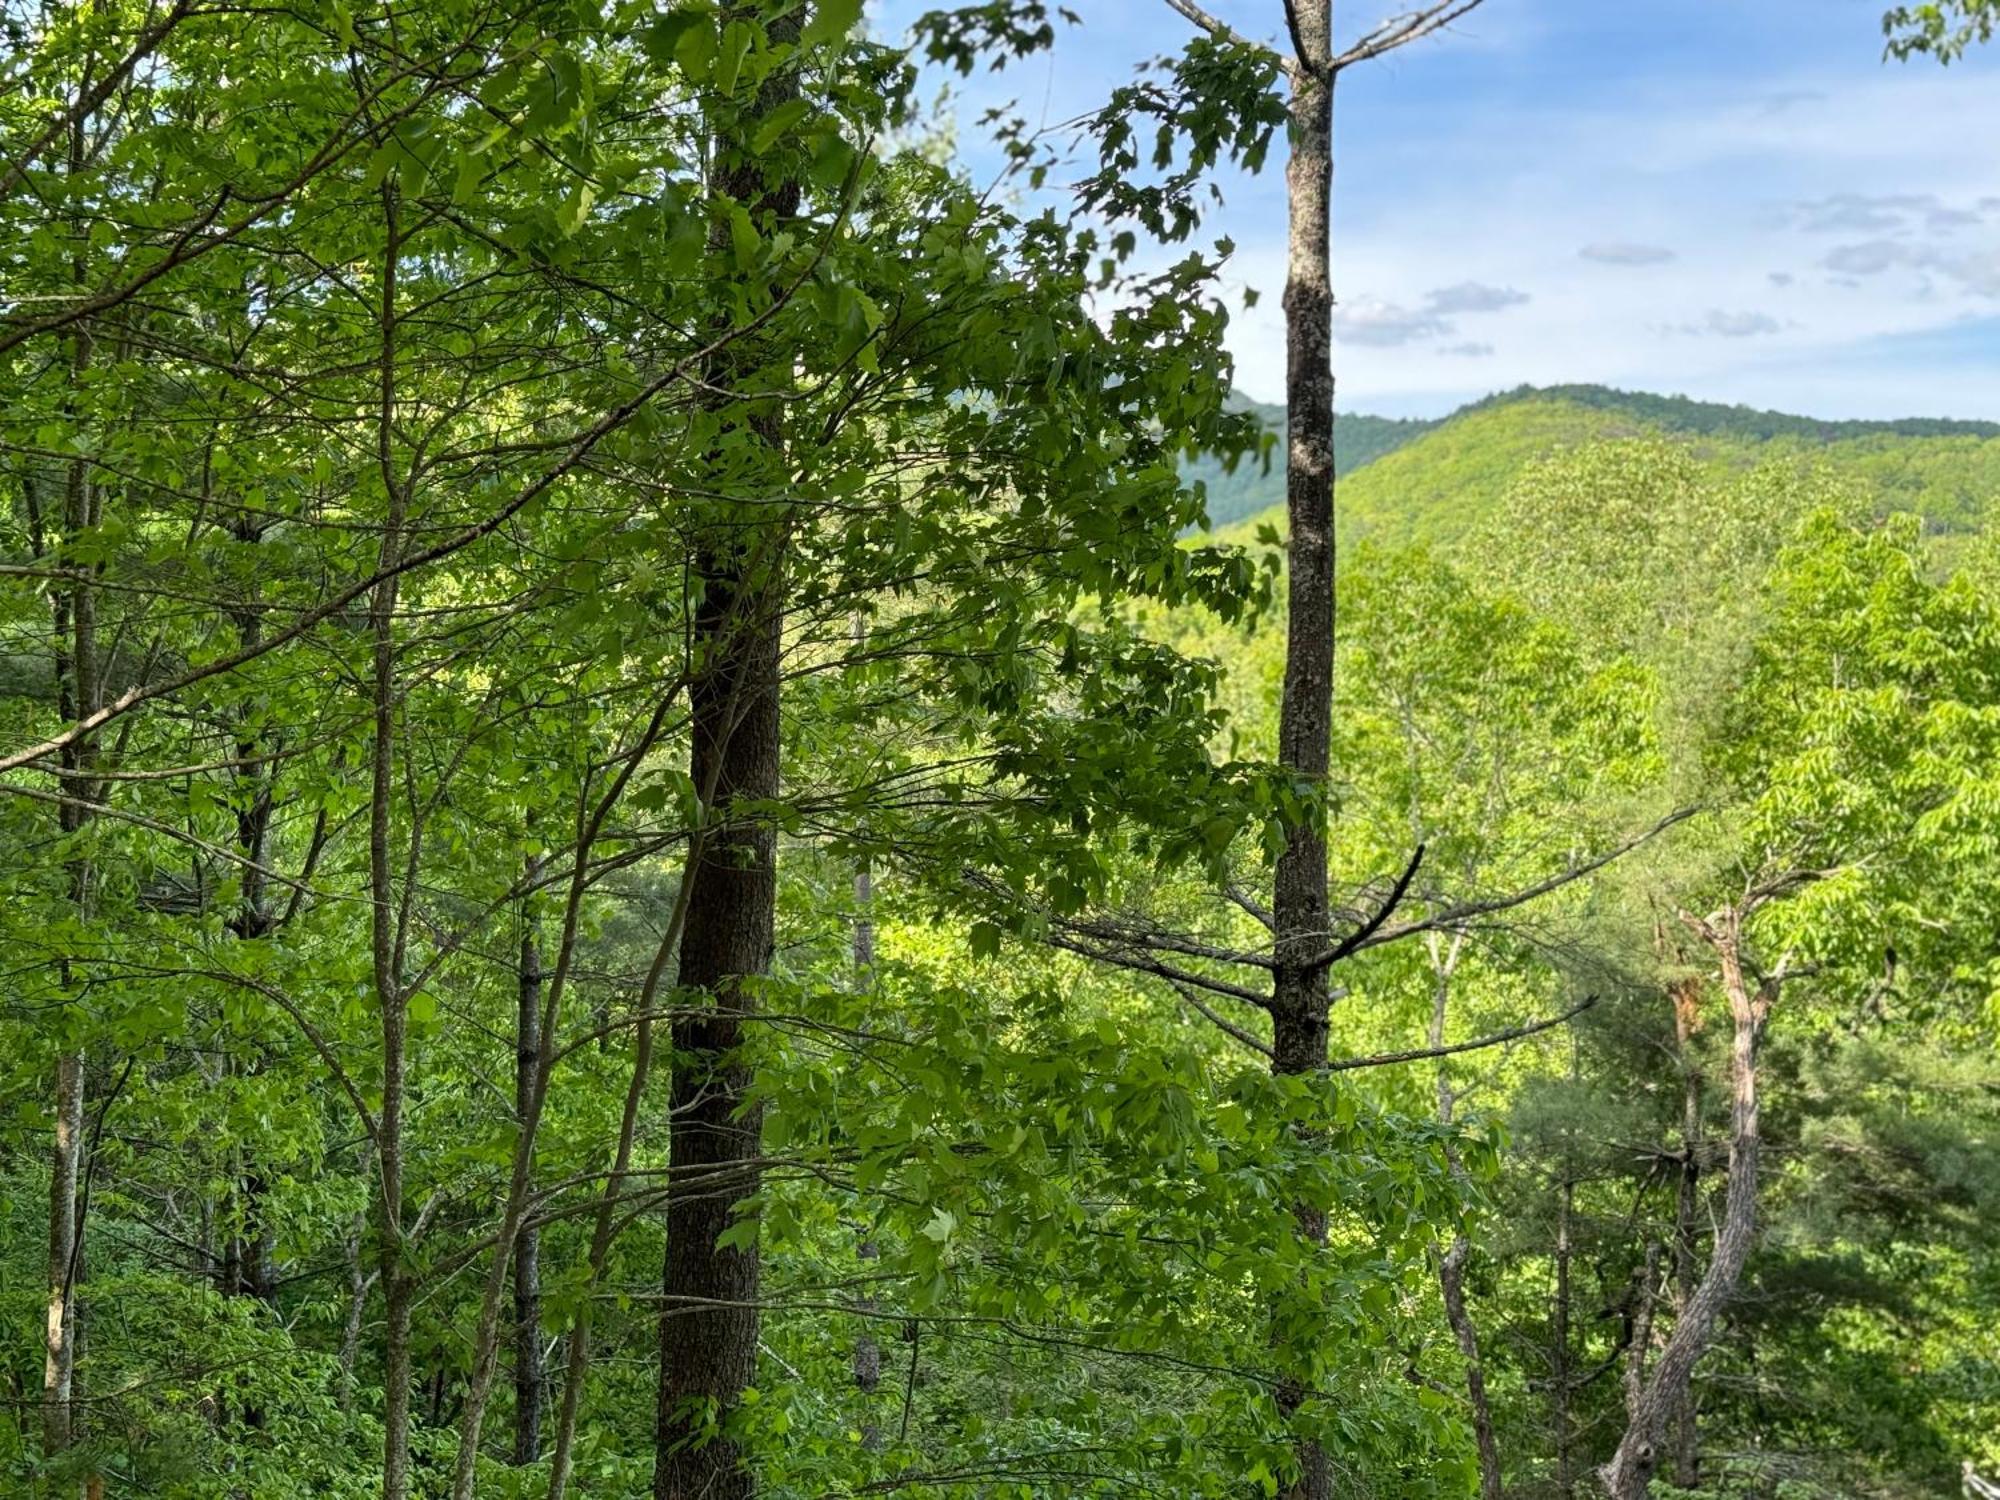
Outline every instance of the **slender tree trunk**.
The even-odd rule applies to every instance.
[[[1740,963],[1741,912],[1726,910],[1705,921],[1691,922],[1717,957],[1732,1019],[1730,1153],[1722,1219],[1708,1267],[1681,1313],[1650,1378],[1633,1392],[1627,1428],[1612,1458],[1599,1473],[1612,1500],[1644,1500],[1663,1456],[1661,1449],[1671,1419],[1685,1398],[1694,1368],[1709,1347],[1718,1318],[1735,1291],[1754,1240],[1760,1151],[1759,1046],[1777,982],[1769,979],[1753,990]]]
[[[705,825],[695,828],[675,903],[638,998],[633,1069],[628,1085],[614,1159],[595,1218],[583,1294],[567,1334],[564,1383],[552,1454],[548,1500],[564,1500],[571,1471],[574,1437],[591,1356],[591,1332],[595,1293],[611,1248],[616,1215],[625,1186],[649,1076],[653,1047],[652,1012],[669,964],[677,956],[686,921],[693,871],[702,858],[708,832]],[[713,801],[713,785],[697,787],[702,807]]]
[[[1464,1271],[1471,1249],[1468,1238],[1460,1233],[1439,1263],[1439,1282],[1447,1320],[1461,1354],[1478,1461],[1481,1500],[1501,1500],[1502,1490],[1500,1460],[1477,1334],[1464,1294]],[[1435,1049],[1444,1045],[1450,987],[1463,947],[1464,933],[1455,933],[1442,947],[1434,933],[1428,940],[1435,973],[1434,1001],[1427,1045]],[[1440,1062],[1435,1083],[1439,1124],[1448,1127],[1454,1123],[1456,1097],[1446,1062]],[[1457,1152],[1447,1143],[1447,1161],[1454,1178],[1463,1184],[1466,1178]]]
[[[880,1446],[880,1430],[873,1411],[873,1399],[881,1377],[881,1351],[872,1319],[880,1307],[877,1299],[866,1291],[855,1300],[859,1318],[852,1360],[853,1377],[861,1413],[858,1425],[864,1450],[873,1451]],[[856,911],[852,940],[852,958],[857,987],[867,986],[874,964],[875,935],[872,908],[872,871],[865,857],[857,864],[853,878],[853,893]],[[864,1232],[856,1247],[857,1260],[864,1274],[878,1262],[879,1251],[875,1241]],[[853,623],[853,637],[859,643],[864,637],[864,626],[858,617]]]
[[[55,1125],[51,1160],[43,1408],[44,1453],[51,1456],[69,1448],[75,1436],[74,1388],[77,1345],[75,1284],[83,1231],[77,1201],[83,1151],[82,1116],[86,1084],[84,1050],[79,1044],[57,1055],[54,1080]],[[56,594],[54,652],[58,713],[72,723],[102,707],[94,565],[81,569],[73,586]],[[63,748],[59,791],[68,799],[59,807],[58,826],[68,840],[86,828],[98,789],[89,776],[96,763],[95,743],[85,736]],[[61,531],[65,546],[99,524],[100,499],[87,462],[78,458],[67,467]],[[72,847],[66,857],[67,894],[77,921],[88,922],[95,903],[95,870],[89,857]],[[72,338],[70,374],[73,392],[92,362],[93,341],[87,325],[80,325]],[[69,164],[72,175],[82,169],[85,144],[81,120],[71,131]],[[66,994],[75,980],[66,957],[59,974]],[[86,274],[79,254],[74,275],[80,285]]]
[[[1289,830],[1274,876],[1273,1068],[1279,1075],[1310,1074],[1327,1064],[1329,991],[1325,970],[1313,962],[1329,940],[1328,856],[1322,799],[1330,763],[1334,607],[1332,302],[1329,255],[1332,149],[1331,0],[1294,0],[1291,9],[1299,52],[1290,70],[1290,146],[1286,174],[1289,214],[1287,280],[1283,298],[1287,344],[1288,626],[1278,759],[1315,806]],[[1326,1455],[1318,1442],[1302,1436],[1296,1442],[1298,1474],[1287,1490],[1288,1500],[1331,1500],[1331,1478]],[[1302,1372],[1310,1366],[1309,1350],[1283,1350],[1277,1404],[1290,1421],[1308,1396]],[[1324,1241],[1327,1225],[1322,1212],[1302,1204],[1297,1211],[1299,1233],[1310,1243]]]
[[[399,585],[393,573],[375,587],[370,600],[372,738],[369,854],[373,980],[380,1015],[382,1099],[377,1125],[379,1273],[385,1303],[382,1500],[408,1500],[410,1489],[411,1312],[416,1288],[405,1246],[403,1125],[408,1003],[404,987],[402,943],[391,853],[397,714],[395,625]],[[397,327],[397,266],[401,245],[398,190],[392,181],[382,186],[387,232],[380,305],[381,381],[377,460],[385,490],[386,512],[377,567],[386,572],[399,560],[408,492],[396,470],[393,447]]]
[[[634,1069],[629,1083],[614,1162],[594,1225],[584,1297],[570,1327],[565,1355],[565,1375],[551,1462],[548,1500],[565,1500],[572,1463],[573,1442],[591,1355],[592,1300],[609,1252],[618,1201],[626,1180],[639,1113],[646,1088],[653,1046],[651,1021],[643,1019],[636,1024]],[[651,1006],[652,985],[641,999],[642,1013]]]
[[[696,567],[703,586],[692,629],[697,672],[691,687],[691,776],[696,787],[711,787],[712,831],[690,865],[679,974],[682,990],[710,996],[706,1010],[674,1021],[667,1235],[658,1336],[660,1364],[656,1422],[654,1500],[748,1500],[756,1485],[730,1428],[757,1365],[760,1256],[753,1223],[744,1242],[738,1207],[758,1190],[761,1113],[749,1097],[750,1072],[741,1056],[744,1017],[756,1009],[758,980],[768,972],[775,940],[776,838],[768,819],[743,817],[739,803],[774,799],[779,792],[782,559],[776,518],[709,531],[698,541]],[[754,220],[788,220],[796,216],[801,194],[796,180],[773,181],[745,140],[716,141],[714,184],[718,193],[748,207]],[[784,445],[781,413],[770,409],[747,416],[744,424],[769,451],[764,473],[777,474]],[[758,360],[757,348],[737,345],[710,375],[726,412],[730,391]],[[761,116],[799,96],[797,68],[788,63],[761,84],[756,109]],[[797,44],[802,15],[794,9],[764,22],[774,43]],[[738,19],[758,25],[761,13],[747,8]]]
[[[51,1174],[43,1417],[43,1456],[52,1458],[70,1447],[73,1424],[72,1400],[75,1360],[74,1278],[78,1247],[77,1195],[83,1140],[84,1060],[80,1050],[58,1056],[54,1077],[55,1119]]]
[[[1699,1024],[1700,982],[1691,979],[1677,984],[1672,991],[1677,1051],[1683,1077],[1683,1117],[1681,1127],[1681,1168],[1677,1182],[1674,1249],[1675,1306],[1677,1319],[1685,1317],[1697,1287],[1697,1246],[1702,1138],[1703,1076],[1692,1043]],[[1673,1484],[1690,1490],[1699,1486],[1699,1438],[1697,1405],[1691,1381],[1678,1402],[1673,1419],[1674,1451]]]
[[[512,1260],[514,1303],[514,1416],[513,1463],[518,1467],[535,1463],[540,1455],[540,1432],[544,1379],[541,1345],[541,1300],[539,1258],[539,1230],[530,1223],[517,1232]],[[540,1053],[543,975],[539,940],[530,896],[521,903],[523,924],[518,981],[516,1045],[516,1117],[521,1129],[527,1129],[534,1114]],[[540,861],[531,857],[527,870],[531,882],[539,870]]]

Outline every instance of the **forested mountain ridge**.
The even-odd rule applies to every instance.
[[[1663,436],[1683,441],[1705,460],[1734,469],[1778,458],[1820,462],[1880,492],[1883,508],[1912,510],[1938,531],[1977,529],[1990,496],[2000,495],[2000,423],[1926,418],[1832,421],[1592,385],[1567,385],[1498,392],[1434,421],[1341,414],[1336,430],[1342,536],[1450,545],[1490,512],[1513,479],[1530,463],[1599,439]],[[1231,475],[1209,459],[1187,466],[1188,477],[1207,484],[1210,521],[1218,532],[1249,536],[1258,525],[1282,519],[1282,470],[1245,459]],[[1282,435],[1282,413],[1272,406],[1247,404],[1267,429]]]

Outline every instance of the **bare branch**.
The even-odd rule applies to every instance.
[[[1182,985],[1174,984],[1175,991],[1188,1006],[1234,1040],[1267,1058],[1274,1058],[1273,1048],[1258,1040],[1253,1034],[1224,1018],[1198,996]]]
[[[1447,27],[1477,8],[1483,0],[1443,0],[1391,18],[1360,39],[1351,47],[1331,60],[1328,73],[1336,74],[1347,67],[1391,52]]]
[[[1190,0],[1163,0],[1167,6],[1214,39],[1251,50],[1273,58],[1288,72],[1294,63],[1268,45],[1252,40]]]
[[[1269,996],[1247,987],[1192,972],[1156,959],[1145,953],[1102,948],[1060,933],[1051,933],[1044,940],[1048,945],[1092,960],[1151,975],[1177,985],[1187,985],[1238,1000],[1268,1012],[1271,1003]]]
[[[1315,972],[1368,945],[1404,899],[1425,855],[1425,845],[1418,844],[1407,866],[1377,910],[1350,935],[1307,966],[1306,973]]]
[[[1427,931],[1450,930],[1475,919],[1519,907],[1596,872],[1698,812],[1700,807],[1690,806],[1675,811],[1612,848],[1519,891],[1491,899],[1461,903],[1446,908],[1429,917],[1375,930],[1358,942],[1351,939],[1315,962],[1327,964],[1340,957]]]
[[[1340,1072],[1437,1058],[1501,1045],[1563,1025],[1598,1004],[1598,997],[1593,995],[1561,1014],[1527,1023],[1476,1039],[1453,1044],[1330,1062],[1325,1067],[1325,1072]]]

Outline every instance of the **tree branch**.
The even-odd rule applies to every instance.
[[[1372,59],[1403,47],[1450,25],[1478,7],[1483,0],[1444,0],[1389,19],[1331,60],[1328,73],[1336,74],[1347,67]]]
[[[1563,1025],[1596,1005],[1599,997],[1592,995],[1562,1014],[1527,1023],[1466,1042],[1330,1062],[1323,1071],[1331,1073],[1430,1059],[1498,1046]]]
[[[1289,71],[1293,62],[1268,45],[1252,40],[1190,0],[1162,0],[1168,7],[1214,39],[1252,50],[1275,59],[1284,70]]]
[[[1359,942],[1351,938],[1314,962],[1328,964],[1351,953],[1392,942],[1421,932],[1452,929],[1471,920],[1524,905],[1607,866],[1700,810],[1696,805],[1678,810],[1605,852],[1567,868],[1553,876],[1511,894],[1482,901],[1465,902],[1447,908],[1429,917],[1369,932]]]

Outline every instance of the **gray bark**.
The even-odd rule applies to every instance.
[[[1279,728],[1279,762],[1316,801],[1323,794],[1330,763],[1334,610],[1332,298],[1329,265],[1332,156],[1331,0],[1291,0],[1290,14],[1297,53],[1290,68],[1290,147],[1286,170],[1289,230],[1284,310],[1286,329],[1288,604],[1286,655]],[[1283,1076],[1316,1072],[1328,1062],[1329,985],[1325,969],[1314,961],[1329,939],[1328,856],[1323,807],[1290,828],[1273,877],[1273,1070]],[[1318,1442],[1301,1436],[1296,1442],[1297,1476],[1287,1488],[1287,1500],[1330,1500],[1332,1489],[1327,1456]],[[1295,1418],[1308,1393],[1296,1373],[1281,1377],[1275,1396],[1287,1420]],[[1297,1210],[1299,1233],[1310,1242],[1324,1241],[1327,1227],[1323,1213],[1303,1204]],[[1294,1370],[1305,1363],[1304,1351],[1291,1351]]]
[[[1643,1500],[1660,1465],[1669,1422],[1685,1400],[1694,1368],[1710,1346],[1717,1320],[1735,1292],[1755,1235],[1760,1150],[1759,1091],[1759,1047],[1778,981],[1771,978],[1752,988],[1741,960],[1741,913],[1729,908],[1704,921],[1690,922],[1716,956],[1732,1020],[1730,1152],[1722,1219],[1708,1267],[1680,1314],[1650,1378],[1632,1388],[1627,1428],[1611,1460],[1599,1472],[1611,1500]]]

